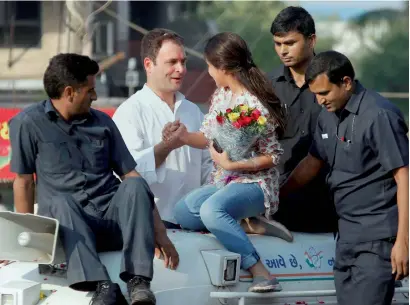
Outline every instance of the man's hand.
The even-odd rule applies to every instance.
[[[409,255],[408,240],[407,240],[400,238],[401,239],[397,239],[393,247],[391,254],[392,274],[396,274],[396,280],[400,280],[409,275]]]
[[[391,255],[392,273],[396,275],[396,280],[401,279],[409,274],[409,209],[409,170],[407,166],[396,169],[393,173],[397,186],[397,196],[398,218],[398,228],[396,241],[392,250]]]
[[[301,187],[305,185],[309,182],[315,177],[316,177],[320,170],[324,165],[324,161],[315,157],[309,153],[296,167],[291,173],[284,183],[280,187],[279,195],[279,199],[284,198]]]
[[[178,267],[179,261],[179,256],[177,251],[173,244],[167,235],[166,231],[164,231],[164,232],[156,234],[155,238],[156,246],[155,252],[155,256],[159,259],[163,258],[164,260],[164,266],[173,270],[174,270]]]
[[[7,265],[12,263],[12,261],[6,260],[0,260],[0,268],[6,266],[7,266]]]
[[[177,121],[167,123],[164,127],[162,133],[162,140],[166,142],[170,141],[171,139],[172,134],[178,129],[180,125],[180,121],[179,120],[175,120]]]
[[[187,138],[188,132],[186,126],[178,121],[176,121],[172,123],[168,123],[164,126],[163,133],[163,141],[172,149],[176,149],[181,147],[186,144],[184,140]]]

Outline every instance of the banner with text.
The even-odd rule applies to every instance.
[[[12,117],[13,117],[23,109],[20,108],[0,108],[0,182],[8,182],[14,180],[15,174],[10,172],[11,148],[9,137],[9,130],[8,123]],[[106,113],[112,117],[115,111],[115,108],[101,108],[97,109]]]

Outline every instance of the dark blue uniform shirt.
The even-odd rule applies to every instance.
[[[309,89],[308,85],[306,84],[299,88],[295,82],[288,67],[282,66],[272,72],[271,77],[275,93],[285,108],[287,126],[286,126],[283,138],[279,141],[284,151],[277,166],[281,176],[280,181],[282,184],[301,160],[307,156],[312,142],[316,126],[318,116],[321,111],[321,107],[316,101],[315,95]]]
[[[343,109],[336,114],[323,109],[320,113],[313,143],[310,152],[313,156],[326,162],[330,167],[330,171],[327,177],[327,181],[334,199],[336,210],[339,217],[339,237],[341,241],[350,242],[364,242],[387,238],[396,236],[398,227],[397,188],[393,175],[393,170],[409,165],[409,143],[407,135],[408,129],[402,114],[396,106],[377,93],[366,89],[357,80],[355,91]]]
[[[42,201],[49,200],[52,196],[71,195],[76,202],[88,210],[98,213],[104,212],[107,208],[110,200],[118,188],[120,180],[113,174],[113,170],[118,176],[123,176],[135,168],[136,164],[128,150],[115,124],[108,115],[100,111],[91,109],[89,114],[84,119],[67,122],[61,118],[49,99],[31,106],[25,109],[10,120],[10,139],[12,148],[11,171],[20,174],[36,174],[37,200],[40,206]]]
[[[271,77],[274,89],[276,94],[285,108],[287,124],[283,138],[279,140],[284,151],[277,166],[280,174],[279,181],[281,185],[288,177],[301,160],[307,156],[314,137],[317,121],[321,108],[317,102],[315,96],[309,89],[308,85],[304,84],[301,88],[297,86],[288,67],[282,65],[271,73]],[[325,179],[327,172],[327,168],[324,168],[317,177],[305,186],[285,198],[281,196],[279,210],[274,217],[281,222],[291,230],[313,232],[325,232],[336,231],[337,222],[333,205],[326,186]]]

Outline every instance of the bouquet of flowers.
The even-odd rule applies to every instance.
[[[261,115],[261,111],[256,108],[252,108],[244,104],[240,104],[232,109],[228,108],[224,113],[221,111],[217,114],[216,119],[217,123],[212,135],[215,144],[219,146],[221,150],[226,151],[232,161],[238,161],[252,157],[252,146],[254,146],[258,139],[265,135],[267,117]]]

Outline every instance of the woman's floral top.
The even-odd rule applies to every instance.
[[[256,97],[247,91],[237,98],[234,104],[230,106],[230,102],[233,96],[231,89],[222,88],[218,88],[212,98],[209,112],[205,117],[201,129],[207,139],[212,140],[213,129],[218,127],[218,123],[216,117],[220,111],[225,112],[227,108],[232,108],[238,105],[243,104],[261,111],[261,114],[267,118],[266,127],[266,137],[259,139],[254,146],[254,152],[258,155],[267,155],[271,156],[274,164],[278,164],[280,156],[283,152],[279,143],[278,144],[277,136],[275,131],[276,125],[268,111]],[[279,173],[275,166],[269,169],[252,172],[236,172],[226,180],[225,170],[215,164],[210,179],[210,184],[226,185],[230,183],[258,183],[264,194],[264,202],[266,209],[266,215],[272,215],[277,211],[279,203],[279,183],[278,185]]]

